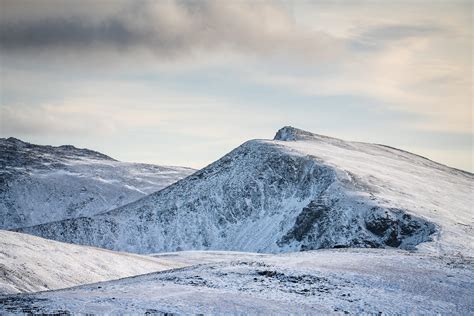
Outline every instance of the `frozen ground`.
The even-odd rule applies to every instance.
[[[314,314],[343,313],[358,314],[363,313],[376,314],[381,312],[387,314],[457,314],[466,315],[474,313],[474,264],[472,258],[454,257],[445,257],[394,250],[356,249],[341,249],[270,255],[243,253],[183,252],[163,254],[157,257],[195,264],[189,267],[67,289],[26,295],[6,296],[0,298],[2,313],[24,312],[47,313],[59,312],[109,314],[138,313],[223,313],[268,314],[309,313]]]
[[[32,292],[63,288],[84,284],[121,278],[141,274],[179,267],[184,265],[165,259],[148,257],[132,254],[115,252],[103,249],[62,243],[24,234],[0,230],[0,293]]]

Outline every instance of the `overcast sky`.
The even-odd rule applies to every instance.
[[[58,145],[69,144],[98,150],[120,160],[196,167],[204,167],[248,139],[271,138],[281,126],[290,125],[321,134],[352,140],[381,143],[411,151],[457,168],[473,171],[472,50],[472,1],[199,1],[98,1],[0,0],[0,137],[13,136],[33,143]]]

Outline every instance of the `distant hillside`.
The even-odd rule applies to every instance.
[[[0,228],[11,229],[45,223],[59,220],[94,215],[124,205],[161,189],[193,173],[194,169],[179,167],[169,167],[146,164],[120,162],[100,153],[86,149],[81,149],[68,145],[58,147],[33,145],[14,138],[0,138]]]

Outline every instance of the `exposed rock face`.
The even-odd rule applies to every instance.
[[[282,128],[275,134],[274,140],[283,141],[291,141],[302,140],[310,138],[316,136],[315,134],[299,129],[290,126],[286,126]]]
[[[329,206],[320,201],[312,201],[297,217],[293,228],[277,243],[282,246],[293,241],[301,242],[301,250],[312,250],[322,248],[374,247],[381,248],[386,246],[407,249],[414,249],[417,244],[430,240],[430,235],[436,232],[435,225],[420,218],[414,218],[400,210],[382,209],[375,207],[365,212],[365,221],[361,222],[360,216],[353,216],[350,220],[340,221],[337,216],[343,217],[348,215],[342,212],[335,206]]]
[[[446,215],[451,200],[443,200],[427,194],[441,185],[441,180],[457,183],[452,195],[468,203],[472,198],[466,192],[473,179],[472,174],[445,167],[415,155],[378,145],[349,142],[317,135],[287,127],[278,132],[275,141],[256,140],[247,142],[211,165],[161,191],[135,202],[102,214],[26,228],[20,231],[58,240],[140,253],[200,249],[263,252],[280,252],[339,247],[395,247],[412,250],[421,243],[433,240],[436,249],[455,249],[453,240],[459,236],[459,228]],[[432,207],[432,203],[438,205],[440,217],[433,216],[434,222],[427,219]],[[461,218],[466,216],[462,203],[455,212]],[[439,238],[442,224],[447,237]],[[426,188],[419,188],[418,178],[426,184]],[[416,193],[410,185],[419,189]],[[437,177],[431,178],[433,172]]]
[[[67,145],[56,147],[30,144],[14,138],[0,139],[0,228],[7,229],[17,228],[70,218],[92,215],[118,207],[156,191],[192,173],[194,169],[175,167],[166,167],[144,164],[123,163],[115,160],[103,154],[87,149],[79,149],[73,146]]]
[[[410,215],[405,213],[401,210],[393,209],[386,210],[378,208],[373,208],[370,213],[366,216],[365,225],[368,230],[375,235],[381,237],[381,240],[385,245],[393,247],[398,247],[404,244],[417,244],[429,239],[429,236],[435,232],[435,226],[431,223],[414,218]]]

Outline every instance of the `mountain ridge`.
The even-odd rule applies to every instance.
[[[192,168],[161,166],[146,164],[121,162],[101,153],[87,149],[80,149],[71,145],[51,146],[35,145],[11,137],[0,139],[0,228],[11,229],[35,225],[53,221],[95,214],[126,204],[150,193],[157,191],[178,180],[194,172]]]
[[[287,141],[310,140],[332,140],[337,142],[354,143],[361,144],[378,146],[401,152],[424,159],[434,164],[454,170],[456,170],[469,175],[474,175],[474,173],[438,162],[425,156],[411,152],[411,151],[402,149],[388,145],[378,143],[374,143],[357,141],[348,141],[341,138],[333,137],[315,133],[309,132],[289,125],[285,126],[278,130],[273,139],[277,141]]]
[[[310,139],[289,141],[254,140],[246,142],[215,162],[167,188],[124,206],[98,215],[26,228],[21,231],[59,240],[141,253],[183,250],[230,250],[264,252],[283,252],[338,247],[399,247],[410,250],[420,246],[435,252],[460,252],[472,253],[472,248],[462,246],[470,237],[462,237],[472,229],[470,212],[465,206],[473,200],[468,194],[472,186],[473,175],[459,173],[450,168],[401,151],[395,151],[372,144],[349,142],[325,137],[322,141],[315,142]],[[453,198],[446,199],[437,192],[442,189],[448,189]],[[438,210],[431,209],[437,204],[442,206]],[[449,215],[449,208],[454,208],[456,212]],[[428,179],[432,185],[425,185]],[[467,226],[457,225],[458,221]]]
[[[19,153],[24,154],[29,150],[32,154],[37,154],[54,153],[56,156],[56,158],[67,158],[66,154],[71,154],[69,155],[79,157],[82,156],[89,157],[97,159],[102,159],[106,160],[117,161],[117,160],[111,157],[94,150],[92,150],[85,148],[79,148],[72,145],[62,145],[58,146],[46,145],[39,145],[23,141],[17,138],[13,137],[6,138],[0,138],[0,146],[3,151],[9,151],[9,153],[14,154]],[[38,155],[35,155],[35,158],[40,159],[45,158]],[[19,149],[26,149],[20,152]],[[2,162],[6,161],[3,158],[1,161]],[[12,161],[7,161],[10,163]]]

